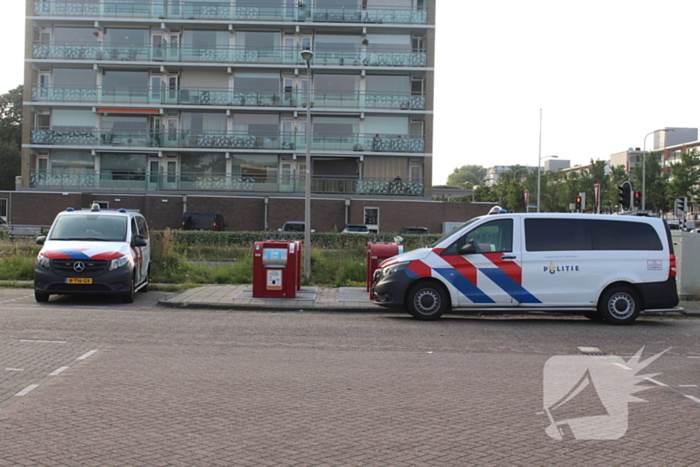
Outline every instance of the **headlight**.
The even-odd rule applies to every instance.
[[[50,260],[46,257],[39,253],[37,257],[37,264],[42,267],[48,269],[50,269]]]
[[[390,265],[384,268],[383,269],[382,277],[386,277],[406,268],[408,266],[409,262],[401,262],[403,263],[398,263]]]
[[[127,264],[128,262],[128,257],[126,256],[122,256],[122,257],[115,259],[112,260],[109,267],[109,271],[111,271],[121,267]]]

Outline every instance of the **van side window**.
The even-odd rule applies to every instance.
[[[628,250],[663,250],[662,244],[654,228],[650,225],[643,222],[573,219],[525,219],[525,243],[527,251],[585,251],[596,250],[601,251]]]
[[[138,231],[135,218],[131,218],[131,240],[132,242],[137,235],[138,235]]]
[[[590,221],[581,219],[561,219],[548,218],[544,219],[525,219],[525,229],[526,251],[585,251],[593,249],[590,228]]]
[[[140,235],[145,239],[149,239],[148,228],[144,218],[140,217],[136,217],[136,219],[139,235]]]
[[[469,241],[473,241],[478,253],[507,252],[512,252],[513,236],[513,223],[512,219],[501,219],[483,224],[468,232],[459,238],[441,254],[442,256],[451,255],[458,255],[459,249]]]
[[[593,244],[595,250],[626,250],[655,251],[663,250],[663,246],[655,229],[650,224],[639,222],[609,221],[602,222],[593,222],[594,226],[593,231]]]

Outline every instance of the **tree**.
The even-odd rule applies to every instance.
[[[15,186],[15,177],[21,174],[21,156],[20,152],[22,129],[22,85],[0,96],[0,190],[14,190]]]
[[[0,141],[0,190],[15,190],[15,177],[20,174],[21,169],[20,152],[17,144]]]
[[[453,173],[448,176],[447,183],[449,185],[461,187],[466,183],[474,185],[481,185],[485,176],[486,178],[487,169],[481,166],[475,165],[466,165],[454,169]]]
[[[671,179],[668,185],[667,199],[672,200],[678,197],[689,197],[692,202],[698,202],[698,196],[700,192],[698,185],[700,182],[700,156],[695,151],[691,152],[682,152],[680,158],[680,162],[671,164]]]
[[[14,143],[21,148],[22,128],[22,113],[23,85],[18,86],[4,94],[0,95],[0,141],[4,141],[10,143]]]
[[[657,153],[651,153],[645,158],[646,164],[637,164],[633,167],[632,172],[633,178],[635,182],[633,189],[635,191],[645,191],[644,196],[645,208],[657,211],[664,210],[667,204],[665,185],[669,175],[662,173],[659,156]],[[646,177],[646,184],[642,183],[644,174]],[[647,166],[643,172],[644,165]]]

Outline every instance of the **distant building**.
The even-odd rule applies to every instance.
[[[544,161],[544,171],[555,171],[564,169],[568,169],[570,166],[570,160],[558,159],[548,159]]]
[[[627,172],[631,172],[632,168],[638,163],[641,163],[642,157],[642,152],[641,148],[634,148],[630,147],[625,151],[611,154],[609,164],[611,167],[624,166]]]
[[[671,164],[680,158],[680,153],[689,148],[700,146],[698,139],[698,128],[667,127],[663,129],[670,131],[658,131],[653,133],[653,145],[645,151],[662,152],[658,155],[662,158],[661,164],[666,172]],[[627,172],[631,172],[635,165],[643,160],[644,149],[639,147],[631,147],[626,151],[615,153],[610,155],[610,167],[624,166]]]

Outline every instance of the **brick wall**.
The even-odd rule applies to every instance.
[[[208,197],[193,195],[187,195],[186,211],[191,212],[209,212],[222,215],[227,225],[226,231],[257,231],[264,230],[265,214],[265,207],[264,198],[221,197]]]
[[[110,208],[137,209],[145,215],[151,229],[158,230],[169,228],[177,229],[181,227],[183,211],[210,212],[223,215],[230,231],[261,231],[265,229],[265,197],[235,197],[192,195],[152,195],[123,195],[82,193],[36,193],[19,191],[15,192],[0,192],[0,197],[8,199],[10,207],[10,224],[50,225],[57,213],[70,206],[76,208],[89,207],[93,201],[107,201]],[[463,222],[473,217],[485,214],[495,204],[489,203],[479,204],[417,200],[382,200],[352,199],[348,208],[349,223],[364,224],[364,207],[379,207],[379,232],[398,232],[402,227],[416,225],[428,228],[431,233],[441,233],[443,222]],[[311,228],[320,232],[329,232],[336,228],[340,231],[345,227],[346,199],[338,198],[312,199],[312,217]],[[268,229],[275,231],[287,221],[304,221],[304,198],[269,197],[267,208]]]

